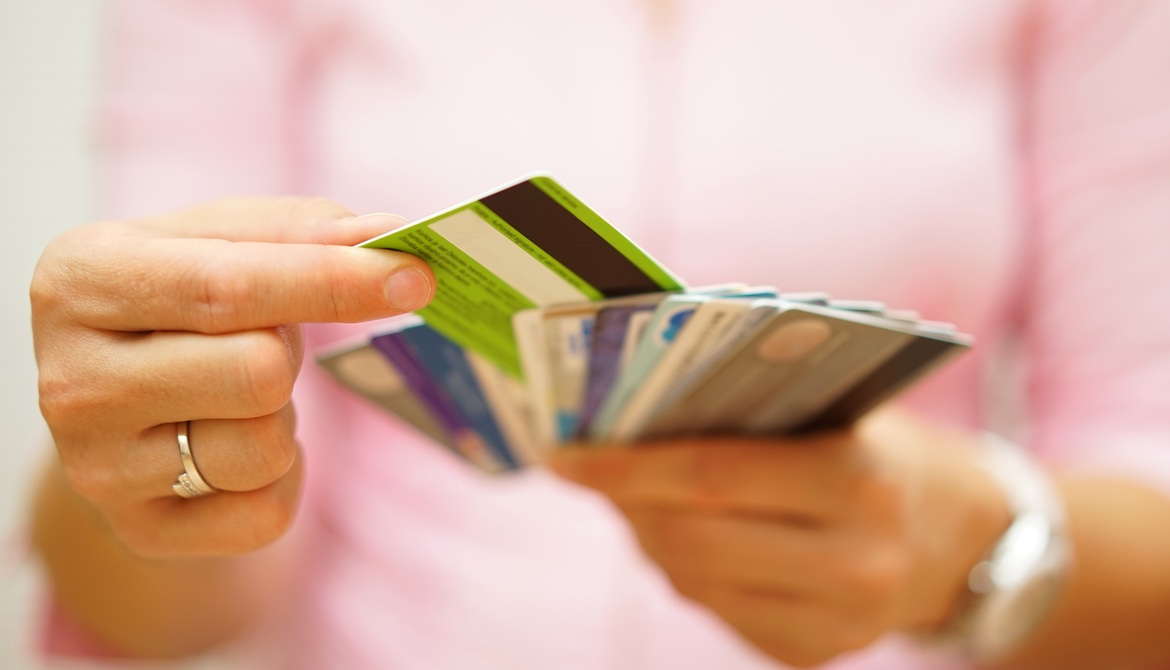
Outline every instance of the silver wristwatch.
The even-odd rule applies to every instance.
[[[944,641],[958,646],[967,656],[980,661],[991,661],[1001,658],[1020,646],[1049,614],[1062,587],[1072,559],[1063,504],[1046,473],[1018,446],[995,435],[987,434],[984,464],[986,469],[1003,488],[1012,508],[1014,519],[994,547],[968,574],[968,594],[942,635]]]

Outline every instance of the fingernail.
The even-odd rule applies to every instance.
[[[406,312],[413,311],[423,307],[430,301],[433,292],[433,288],[430,280],[420,269],[413,267],[406,267],[393,272],[386,282],[385,293],[388,302],[392,308]]]
[[[409,222],[398,214],[380,213],[371,213],[349,218],[348,221],[361,224],[372,225],[383,228],[388,232],[400,228]]]
[[[383,213],[371,213],[358,216],[344,217],[332,222],[340,226],[339,230],[345,233],[351,232],[369,237],[381,236],[402,228],[410,223],[405,219],[397,214]]]

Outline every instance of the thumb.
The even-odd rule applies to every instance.
[[[275,198],[257,198],[244,197],[217,200],[173,213],[135,222],[137,226],[154,234],[167,237],[216,239],[232,241],[318,244],[351,246],[405,225],[407,220],[392,214],[375,214],[359,216],[334,201],[320,198],[287,197]]]

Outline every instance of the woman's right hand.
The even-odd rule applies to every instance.
[[[227,200],[148,220],[93,224],[64,234],[48,245],[37,266],[30,291],[41,408],[57,446],[62,472],[73,489],[100,511],[115,534],[135,554],[150,557],[234,554],[260,548],[283,534],[294,516],[302,474],[290,397],[303,355],[299,323],[310,322],[359,322],[422,308],[434,296],[434,276],[423,261],[407,254],[349,247],[405,223],[392,214],[358,217],[329,201],[290,198]],[[176,439],[177,424],[190,421],[188,436],[200,473],[219,492],[190,499],[179,497],[171,487],[183,470]]]

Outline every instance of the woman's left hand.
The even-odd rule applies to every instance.
[[[794,439],[722,437],[670,440],[620,450],[587,446],[558,452],[551,465],[562,476],[607,495],[629,520],[646,554],[661,566],[679,592],[708,607],[765,652],[791,665],[809,666],[869,644],[888,631],[929,632],[947,620],[966,585],[967,574],[1010,523],[1008,504],[996,483],[973,461],[974,439],[933,426],[895,410],[875,412],[853,429]]]

